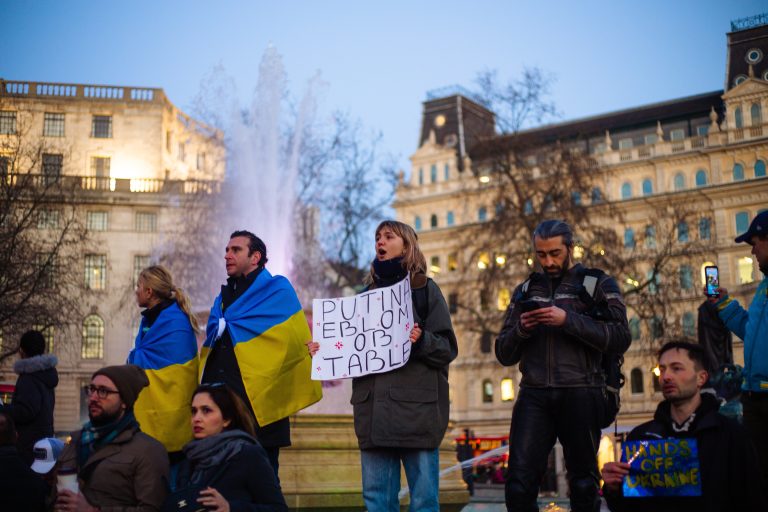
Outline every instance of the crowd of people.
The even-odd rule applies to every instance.
[[[64,444],[53,436],[57,360],[46,349],[43,335],[35,330],[22,335],[15,371],[19,375],[11,404],[0,409],[0,503],[2,510],[45,511],[187,511],[192,504],[213,511],[286,511],[279,476],[280,448],[291,445],[288,416],[322,398],[319,383],[310,379],[311,359],[321,347],[312,338],[299,300],[287,279],[268,273],[266,244],[250,231],[235,231],[225,249],[227,279],[210,312],[200,352],[195,338],[200,329],[187,296],[164,267],[153,266],[141,271],[135,292],[143,318],[127,364],[100,368],[85,388],[89,420]],[[724,327],[744,340],[743,426],[720,412],[720,401],[705,389],[714,370],[707,347],[685,341],[669,342],[658,352],[662,400],[652,420],[631,430],[626,442],[650,443],[659,440],[696,444],[694,492],[684,495],[628,495],[627,482],[638,476],[631,456],[598,469],[597,452],[602,429],[616,418],[619,395],[611,376],[631,342],[623,296],[616,280],[599,270],[573,262],[574,233],[567,223],[551,219],[538,225],[531,240],[540,269],[516,287],[494,349],[501,365],[519,365],[522,377],[511,420],[508,467],[504,478],[507,510],[537,512],[537,497],[551,449],[558,439],[563,447],[572,512],[598,512],[603,497],[611,511],[762,510],[767,506],[765,485],[768,465],[768,342],[762,322],[768,314],[768,279],[763,279],[747,311],[721,287],[707,306]],[[404,222],[384,221],[375,230],[375,256],[364,285],[367,291],[410,279],[414,322],[410,332],[411,354],[407,363],[393,370],[354,378],[351,400],[361,459],[363,499],[370,512],[398,512],[401,465],[410,491],[410,511],[439,512],[439,453],[449,420],[448,366],[459,353],[446,300],[437,284],[429,277],[416,232]],[[768,212],[762,212],[736,241],[749,243],[763,273],[768,276]]]

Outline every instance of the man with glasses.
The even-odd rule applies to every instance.
[[[133,412],[133,406],[140,392],[149,382],[143,369],[134,365],[122,365],[102,368],[93,374],[90,385],[83,387],[88,400],[89,422],[71,436],[71,442],[66,445],[57,464],[60,481],[65,474],[76,474],[79,493],[72,490],[59,490],[55,510],[61,512],[94,511],[111,507],[141,511],[159,510],[166,497],[169,466],[167,452],[160,442],[141,432]]]

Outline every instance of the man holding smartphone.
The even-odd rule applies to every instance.
[[[513,511],[538,512],[537,501],[538,489],[547,465],[548,456],[557,438],[563,446],[570,490],[571,510],[575,512],[597,512],[600,506],[598,491],[600,477],[596,456],[600,438],[600,426],[605,423],[607,410],[603,387],[605,382],[601,361],[605,353],[623,354],[629,346],[631,338],[621,292],[615,280],[598,270],[585,268],[572,262],[574,239],[572,228],[562,220],[546,220],[534,230],[533,245],[541,272],[534,272],[529,279],[517,287],[495,346],[496,357],[505,367],[520,363],[521,389],[514,407],[511,425],[509,463],[505,489],[507,509]]]
[[[735,243],[749,243],[752,247],[751,253],[755,258],[764,276],[747,311],[736,300],[731,298],[725,288],[718,288],[719,297],[710,297],[710,301],[714,302],[719,312],[719,316],[730,330],[744,341],[744,361],[742,393],[741,397],[744,423],[754,442],[764,478],[768,478],[768,281],[768,211],[763,211],[753,219],[747,231],[736,238]]]

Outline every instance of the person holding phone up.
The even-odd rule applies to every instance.
[[[752,246],[751,253],[757,261],[760,269],[764,276],[747,311],[737,301],[729,296],[727,289],[720,287],[716,290],[718,296],[711,296],[709,300],[715,304],[719,315],[729,330],[744,340],[744,360],[742,392],[741,396],[744,423],[755,445],[764,479],[768,479],[768,211],[763,211],[753,219],[747,231],[736,238],[735,243],[747,243]]]
[[[509,463],[505,486],[507,510],[538,512],[536,499],[549,454],[557,438],[563,446],[569,482],[571,510],[597,512],[600,505],[598,491],[600,477],[596,456],[600,438],[600,429],[609,414],[603,393],[604,377],[601,364],[604,353],[624,354],[631,340],[624,303],[616,281],[599,270],[586,268],[572,262],[574,236],[571,227],[562,220],[546,220],[536,228],[533,235],[533,246],[541,272],[534,272],[527,281],[517,287],[495,346],[496,357],[505,367],[520,363],[521,389],[514,407],[511,425]]]

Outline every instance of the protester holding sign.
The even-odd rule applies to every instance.
[[[448,387],[448,365],[459,353],[447,305],[438,286],[425,276],[426,260],[418,246],[417,235],[410,226],[396,221],[384,221],[376,229],[376,256],[371,267],[368,291],[397,284],[410,274],[414,324],[410,332],[410,352],[406,364],[385,373],[376,373],[354,378],[352,398],[355,429],[361,451],[363,497],[368,510],[379,512],[399,512],[400,464],[404,466],[411,497],[410,511],[438,512],[439,447],[447,427],[449,412]],[[318,343],[309,343],[310,353],[317,353]]]
[[[623,447],[621,462],[609,462],[602,468],[603,490],[610,509],[615,512],[633,511],[676,512],[694,511],[765,510],[768,506],[755,450],[744,429],[732,419],[718,413],[719,404],[714,395],[700,392],[708,378],[707,359],[703,348],[699,345],[682,342],[670,342],[662,347],[659,354],[660,379],[665,400],[660,403],[652,420],[633,429]]]

